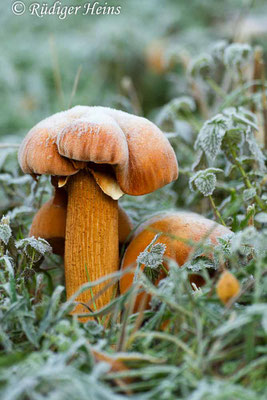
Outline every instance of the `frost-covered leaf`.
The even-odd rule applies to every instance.
[[[16,207],[9,211],[7,215],[8,215],[11,220],[15,219],[19,216],[25,214],[30,214],[34,211],[33,210],[31,207],[25,206],[19,206],[21,207]]]
[[[204,153],[201,149],[197,151],[196,157],[194,163],[192,165],[191,170],[194,171],[198,166],[199,168],[204,164],[205,166],[204,159]]]
[[[214,159],[217,155],[221,149],[222,141],[228,127],[228,119],[221,114],[217,114],[214,118],[205,122],[198,135],[197,139],[195,143],[195,149],[197,150],[201,149],[210,159]]]
[[[264,256],[267,250],[266,245],[267,236],[257,231],[252,225],[242,231],[238,232],[232,237],[231,242],[231,251],[235,252],[240,253],[245,256]]]
[[[254,217],[255,221],[259,222],[257,223],[266,224],[267,222],[267,213],[265,212],[261,212],[259,213]]]
[[[225,50],[224,51],[224,61],[225,65],[229,68],[231,68],[236,71],[240,68],[245,64],[248,63],[252,54],[252,50],[250,46],[246,44],[234,43],[228,46],[227,46]]]
[[[163,259],[164,253],[166,249],[166,245],[159,243],[154,244],[156,240],[157,240],[159,235],[156,235],[152,242],[149,244],[143,252],[141,252],[137,259],[137,262],[144,265],[149,268],[156,269],[163,263]]]
[[[196,110],[196,106],[195,102],[193,98],[188,96],[182,96],[172,100],[168,105],[171,110],[176,113],[181,112],[186,112],[186,113],[195,111]]]
[[[5,224],[0,224],[0,241],[4,242],[5,245],[7,245],[12,234],[10,226]]]
[[[186,114],[194,112],[196,108],[196,106],[195,102],[193,98],[188,96],[180,96],[182,97],[175,98],[162,108],[157,117],[156,122],[158,125],[162,125],[164,122],[169,121],[175,122],[181,114]]]
[[[195,150],[201,150],[207,156],[209,160],[214,160],[220,151],[223,150],[227,158],[232,162],[232,151],[234,150],[239,157],[243,157],[245,139],[249,146],[250,151],[257,160],[262,170],[264,169],[264,157],[255,140],[253,132],[258,129],[257,123],[255,115],[243,107],[231,107],[223,110],[222,112],[211,119],[205,122],[198,135],[195,145]]]
[[[206,238],[204,243],[199,247],[198,247],[194,250],[194,254],[190,256],[188,261],[186,261],[183,265],[183,267],[192,271],[193,272],[198,272],[206,269],[209,268],[217,269],[217,262],[215,258],[214,257],[210,258],[210,252],[211,248],[215,248],[214,244],[213,244],[209,238]]]
[[[1,257],[0,258],[0,262],[4,262],[9,275],[10,276],[14,276],[14,263],[12,258],[6,255],[5,255]]]
[[[213,261],[207,257],[203,256],[199,256],[193,257],[193,259],[185,263],[184,266],[185,267],[191,271],[193,272],[197,272],[202,271],[208,268],[216,269],[216,267]]]
[[[245,189],[243,192],[243,200],[246,202],[254,198],[256,194],[256,190],[255,188],[251,188],[249,189]]]
[[[260,171],[264,172],[266,171],[265,162],[266,161],[265,157],[256,141],[255,136],[252,129],[250,128],[249,127],[246,131],[245,139],[248,144],[250,151],[255,158],[255,159],[259,166],[260,170]]]
[[[216,187],[216,177],[215,173],[224,172],[220,169],[214,168],[209,168],[207,169],[198,171],[195,175],[191,177],[189,181],[189,185],[191,190],[194,191],[194,185],[204,196],[208,196],[212,194]]]
[[[7,217],[2,217],[0,224],[0,243],[1,241],[6,245],[7,245],[11,237],[12,233],[9,223],[9,218]]]
[[[45,240],[41,238],[35,239],[37,238],[32,237],[28,238],[22,239],[16,242],[16,248],[19,250],[23,251],[27,257],[35,262],[40,261],[41,257],[48,253],[52,253],[52,249],[49,243]]]
[[[141,265],[145,265],[144,272],[147,277],[153,282],[157,279],[158,275],[159,275],[160,269],[163,263],[163,257],[167,246],[161,243],[155,243],[160,235],[156,235],[152,241],[146,248],[143,252],[140,253],[137,259],[137,261],[138,265],[143,264]]]
[[[212,194],[215,189],[216,185],[216,175],[212,173],[208,173],[206,174],[199,175],[197,178],[195,178],[194,182],[198,190],[205,196],[213,195]]]
[[[225,48],[227,47],[227,41],[223,40],[217,42],[212,46],[211,50],[211,54],[213,57],[215,61],[217,61],[222,62],[223,60]]]
[[[197,78],[195,77],[200,77],[204,79],[208,76],[209,76],[213,68],[213,63],[214,63],[212,58],[211,55],[207,54],[202,54],[196,58],[192,61],[189,67],[189,73],[192,77]]]
[[[223,141],[222,146],[223,152],[224,150],[227,156],[229,151],[230,145],[236,152],[238,155],[242,151],[242,147],[244,142],[244,132],[238,127],[233,127],[227,131]]]
[[[218,245],[214,248],[217,250],[218,250],[226,256],[229,256],[231,253],[231,240],[234,234],[235,233],[231,233],[217,238]]]
[[[233,152],[235,152],[238,160],[243,162],[247,158],[247,154],[244,154],[244,145],[247,140],[247,136],[251,134],[254,139],[254,131],[258,129],[255,115],[248,110],[243,107],[233,107],[226,109],[222,112],[228,119],[228,128],[223,140],[222,144],[222,148],[224,151],[227,158],[233,163]],[[261,160],[261,156],[259,153],[259,163],[262,164]],[[256,146],[253,146],[255,153],[257,149],[257,143]],[[251,148],[250,151],[252,153]]]
[[[89,332],[88,333],[94,336],[97,336],[103,332],[103,326],[99,324],[95,321],[87,321],[85,325],[85,329]]]
[[[245,127],[251,126],[250,127],[256,130],[258,129],[256,115],[249,110],[243,107],[230,107],[223,110],[223,114],[229,118],[232,122],[233,126],[237,127],[241,125]]]

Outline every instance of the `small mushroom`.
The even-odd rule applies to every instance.
[[[35,215],[30,229],[29,236],[33,236],[37,238],[41,237],[48,241],[52,248],[54,253],[64,257],[65,241],[66,220],[67,214],[67,194],[65,190],[56,188],[54,197],[42,205],[42,206]],[[129,216],[121,206],[118,206],[118,230],[119,244],[122,245],[126,242],[133,228],[133,224]]]
[[[172,212],[174,213],[161,214],[154,217],[143,223],[136,231],[132,240],[127,248],[123,258],[121,268],[123,269],[132,266],[136,266],[136,261],[139,254],[151,243],[157,232],[161,234],[155,243],[161,243],[166,245],[165,257],[175,260],[180,267],[187,261],[193,249],[191,245],[186,241],[198,242],[208,237],[213,244],[217,244],[217,239],[232,232],[227,228],[201,216],[195,213],[187,212]],[[134,272],[129,272],[122,276],[120,283],[120,289],[121,293],[126,292],[132,284],[134,276]],[[205,283],[200,279],[200,275],[192,274],[189,281],[199,286]],[[138,309],[142,299],[145,294],[141,292],[137,297],[135,305],[135,311]],[[161,273],[156,283],[165,276],[164,273]],[[151,299],[148,298],[147,305]]]
[[[149,120],[120,111],[103,107],[77,106],[66,111],[55,114],[36,125],[26,136],[19,150],[19,162],[23,171],[34,176],[44,174],[58,177],[59,187],[65,184],[68,194],[65,246],[65,276],[67,297],[72,296],[85,282],[93,281],[118,270],[118,198],[124,193],[131,195],[141,195],[152,192],[176,179],[178,175],[178,167],[174,151],[163,133]],[[101,308],[110,301],[115,287],[109,287],[95,302],[97,308]],[[91,300],[91,290],[80,294],[77,300],[85,304]],[[107,281],[93,288],[93,295],[97,294],[107,283]],[[79,313],[85,310],[81,304],[73,311]]]
[[[216,287],[216,291],[218,296],[222,303],[226,304],[240,293],[240,285],[238,281],[234,275],[228,271],[224,270],[219,279]]]
[[[39,237],[43,238],[49,242],[52,248],[54,253],[59,255],[64,256],[65,231],[66,227],[67,205],[67,192],[63,189],[56,188],[55,191],[54,197],[45,203],[35,215],[30,229],[29,236]]]
[[[150,43],[146,50],[146,62],[149,69],[153,72],[158,75],[162,75],[163,74],[167,71],[168,67],[168,60],[166,60],[166,43],[162,41],[158,40],[155,41],[151,43]]]

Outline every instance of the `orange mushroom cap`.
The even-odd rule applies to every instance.
[[[175,260],[180,267],[187,261],[194,248],[186,241],[191,241],[198,242],[208,237],[213,244],[217,244],[217,238],[232,233],[229,229],[195,213],[187,212],[171,212],[173,213],[161,214],[156,216],[143,223],[136,231],[132,240],[127,248],[123,258],[121,268],[123,269],[132,266],[136,266],[136,261],[138,256],[151,242],[157,233],[162,232],[156,243],[161,243],[166,245],[165,257]],[[130,272],[122,276],[120,283],[120,289],[121,293],[127,291],[132,284],[134,276],[134,272]],[[144,294],[140,293],[137,297],[135,307],[136,311]],[[165,276],[162,273],[156,283]]]
[[[177,161],[173,149],[160,129],[147,119],[109,108],[101,107],[77,106],[66,111],[55,114],[37,124],[26,136],[19,151],[19,162],[23,172],[31,174],[46,174],[62,176],[71,176],[92,163],[99,164],[109,164],[112,168],[121,191],[131,195],[141,195],[149,193],[169,183],[177,178],[178,174]]]

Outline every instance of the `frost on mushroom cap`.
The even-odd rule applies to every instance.
[[[169,183],[178,177],[178,167],[174,151],[163,133],[151,122],[144,118],[132,115],[121,111],[103,107],[77,106],[69,110],[55,114],[36,125],[26,136],[19,150],[19,162],[22,169],[25,173],[36,174],[46,174],[64,176],[73,175],[86,166],[88,162],[99,164],[108,164],[112,165],[118,184],[123,192],[132,195],[142,195],[153,191]]]

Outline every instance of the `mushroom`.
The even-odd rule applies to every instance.
[[[43,238],[48,241],[52,248],[54,253],[59,255],[64,256],[65,231],[66,227],[67,207],[67,194],[65,189],[56,188],[55,191],[54,197],[42,205],[39,211],[35,215],[30,229],[29,236],[39,237]]]
[[[234,275],[228,271],[225,270],[221,275],[217,283],[216,290],[218,296],[222,303],[226,304],[240,293],[240,285],[238,281]]]
[[[93,281],[118,270],[118,198],[124,193],[131,195],[141,195],[152,192],[176,179],[178,175],[178,167],[174,151],[163,133],[151,121],[121,111],[103,107],[77,106],[66,111],[55,114],[36,125],[26,136],[19,150],[19,162],[23,172],[36,176],[43,174],[58,176],[58,186],[65,185],[68,193],[65,247],[65,276],[67,297],[72,296],[85,282]],[[95,300],[96,308],[101,308],[109,302],[112,296],[114,287],[110,287]],[[91,291],[88,290],[77,297],[78,302],[85,303],[91,300]],[[104,282],[92,290],[94,297],[108,282]],[[84,309],[81,303],[73,311],[79,313]]]
[[[161,214],[150,219],[139,226],[134,235],[132,240],[127,248],[123,258],[121,268],[123,269],[132,266],[136,266],[136,261],[139,254],[151,243],[157,232],[163,232],[155,243],[161,243],[166,245],[165,256],[176,261],[179,266],[182,266],[188,259],[193,249],[191,245],[186,242],[190,241],[199,242],[207,237],[215,245],[218,238],[231,233],[229,229],[197,214],[183,211]],[[134,276],[134,272],[129,272],[121,277],[120,284],[120,292],[123,293],[127,291],[132,284]],[[189,278],[191,283],[195,283],[198,287],[205,283],[201,280],[201,276],[193,273]],[[139,309],[144,293],[139,293],[136,299],[135,311]],[[165,275],[162,271],[155,283],[157,284]],[[146,304],[147,307],[151,297],[148,297]]]
[[[66,220],[67,214],[67,194],[65,189],[56,188],[54,197],[42,205],[42,206],[35,215],[30,229],[29,236],[33,236],[37,238],[41,237],[48,241],[52,248],[54,253],[64,257],[65,241]],[[123,208],[119,204],[118,209],[118,232],[119,244],[122,245],[126,242],[133,228],[132,222],[130,218]]]
[[[146,51],[146,62],[150,70],[154,72],[154,73],[158,75],[162,75],[168,68],[165,55],[164,53],[165,51],[166,45],[167,44],[162,41],[157,40],[149,44]]]

